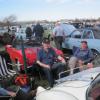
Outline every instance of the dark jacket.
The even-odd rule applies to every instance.
[[[33,32],[34,35],[35,33],[35,37],[43,37],[44,30],[42,26],[39,24],[38,24],[34,27]]]

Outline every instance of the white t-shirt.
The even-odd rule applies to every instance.
[[[64,31],[62,27],[60,26],[56,26],[53,30],[53,35],[56,36],[64,36]]]

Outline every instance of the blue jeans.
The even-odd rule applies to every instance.
[[[50,86],[50,87],[53,87],[53,84],[54,84],[54,77],[56,75],[56,78],[58,78],[58,76],[60,72],[64,71],[64,68],[65,68],[65,64],[59,62],[59,63],[55,63],[51,66],[51,69],[48,69],[48,68],[43,68],[43,70],[46,76]],[[55,73],[53,74],[53,73]],[[56,74],[54,75],[54,74]]]
[[[8,91],[5,89],[0,87],[0,95],[6,96],[7,94],[8,96]]]

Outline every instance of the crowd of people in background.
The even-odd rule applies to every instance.
[[[42,25],[40,25],[40,23],[38,21],[37,24],[33,26],[32,28],[28,26],[26,29],[25,33],[26,33],[26,37],[29,38],[30,40],[32,36],[36,38],[36,40],[41,41],[42,42],[42,39],[43,39],[43,33],[44,33],[44,29]],[[32,29],[33,28],[33,29]]]

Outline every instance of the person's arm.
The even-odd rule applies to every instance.
[[[51,47],[53,55],[54,55],[54,59],[55,58],[63,63],[66,63],[65,59],[61,56],[59,55],[57,55],[56,51]]]
[[[45,64],[41,62],[38,60],[36,61],[37,63],[38,64],[42,67],[50,69],[50,65]]]
[[[16,95],[16,93],[11,91],[8,91],[8,95],[12,96],[10,97],[15,97]]]
[[[84,63],[88,63],[92,61],[93,59],[93,54],[91,50],[89,50],[88,53],[88,57],[85,61],[84,59]]]
[[[41,52],[42,48],[37,54],[37,59],[36,63],[41,67],[48,68],[50,68],[50,66],[41,62],[42,57],[41,53],[42,55],[42,50]]]
[[[58,61],[59,59],[62,63],[66,63],[65,59],[59,55],[58,57]]]
[[[56,28],[54,28],[52,34],[53,37],[55,37],[57,32],[56,33]]]
[[[73,49],[73,54],[76,58],[79,52],[80,52],[80,48],[74,46]]]
[[[14,97],[16,96],[16,93],[14,92],[12,92],[0,87],[0,94],[4,96],[8,95]]]
[[[44,30],[42,26],[41,27],[41,33],[44,33]]]
[[[8,95],[8,91],[5,89],[0,87],[0,94],[3,95]]]

